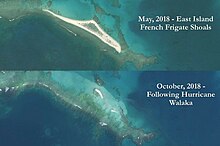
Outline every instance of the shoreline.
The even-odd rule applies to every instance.
[[[65,76],[65,73],[60,74],[59,72],[40,72],[36,71],[32,72],[16,72],[8,72],[4,74],[0,74],[0,77],[3,79],[0,85],[1,92],[6,95],[10,95],[13,93],[17,95],[28,89],[45,89],[51,93],[54,97],[53,101],[63,104],[67,107],[78,110],[90,115],[99,121],[100,126],[108,128],[110,130],[121,140],[128,138],[137,146],[141,145],[155,137],[154,133],[150,132],[145,132],[143,129],[137,128],[131,125],[123,111],[127,110],[123,108],[112,96],[105,88],[98,89],[103,92],[105,97],[102,99],[97,95],[93,93],[93,89],[97,86],[95,83],[91,83],[86,79],[77,74],[74,75],[74,80],[74,81],[88,83],[86,84],[90,86],[83,87],[79,87],[75,83],[71,85],[65,85],[66,78],[67,79],[73,80],[73,78],[70,77],[57,80],[55,76],[61,77]],[[82,94],[81,89],[84,88],[86,89]]]
[[[61,20],[78,27],[86,31],[99,38],[100,40],[116,50],[119,53],[121,53],[121,47],[119,43],[105,32],[94,20],[90,20],[84,21],[75,20],[56,14],[53,12],[47,9],[42,9],[43,11],[48,13]],[[97,33],[96,31],[91,29],[88,25],[92,25],[91,24],[95,26],[98,31]]]

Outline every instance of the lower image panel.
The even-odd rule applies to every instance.
[[[215,146],[220,144],[218,139],[220,127],[220,112],[219,108],[220,104],[220,72],[118,72],[104,71],[100,72],[80,71],[10,71],[6,72],[2,71],[0,74],[0,146],[7,146],[25,145],[32,146],[134,146],[138,145],[149,146]]]

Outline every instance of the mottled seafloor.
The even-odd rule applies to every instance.
[[[84,118],[88,117],[99,123],[100,127],[106,128],[115,135],[116,139],[114,145],[118,145],[126,138],[130,139],[133,143],[137,145],[141,145],[145,142],[149,141],[155,137],[155,134],[149,130],[147,131],[130,123],[127,116],[127,109],[125,105],[122,100],[118,99],[111,94],[104,86],[105,82],[100,78],[98,74],[94,74],[92,80],[90,80],[76,72],[62,72],[57,71],[51,72],[34,71],[28,72],[23,72],[20,71],[16,72],[1,72],[1,78],[0,91],[2,95],[1,99],[2,101],[1,105],[2,109],[1,113],[2,117],[7,116],[8,112],[10,113],[10,108],[14,108],[12,103],[11,107],[6,105],[11,103],[4,99],[6,99],[17,100],[21,102],[22,98],[20,100],[19,96],[26,91],[32,90],[41,93],[40,91],[45,91],[51,93],[49,101],[60,104],[66,108],[72,113],[78,112],[82,114]],[[27,99],[31,103],[36,104],[33,102],[31,102],[31,98],[26,97],[25,103]],[[91,76],[90,72],[86,72],[87,76]],[[43,121],[39,119],[38,123],[42,123]],[[96,133],[88,135],[92,136]],[[66,121],[63,121],[64,126]],[[49,95],[45,95],[46,98]],[[37,109],[36,112],[40,112]]]
[[[57,5],[62,7],[64,1],[16,1],[6,1],[0,2],[1,27],[3,28],[0,33],[4,37],[0,40],[1,58],[2,63],[0,67],[3,69],[59,69],[78,70],[101,70],[142,69],[147,66],[156,62],[156,57],[142,54],[129,49],[124,39],[122,32],[118,31],[120,26],[120,22],[114,22],[115,27],[115,31],[110,31],[111,28],[102,24],[98,14],[103,15],[107,15],[100,12],[100,8],[93,2],[73,1],[65,1],[66,8],[56,8]],[[110,35],[118,41],[123,49],[122,53],[118,53],[112,48],[107,45],[94,36],[83,30],[55,18],[51,15],[41,10],[43,9],[49,9],[59,14],[73,19],[84,20],[93,19]],[[84,14],[76,11],[84,9],[82,6],[86,6],[87,3],[93,10],[93,12],[89,11]],[[72,11],[67,14],[65,13],[68,9],[68,5],[72,10],[76,10],[75,14]],[[117,20],[119,17],[110,16]],[[78,6],[77,3],[86,3]]]
[[[219,106],[220,84],[219,86],[220,77],[219,72],[116,72],[54,72],[17,72],[15,77],[15,72],[5,72],[1,73],[0,88],[0,145],[12,146],[16,145],[69,146],[75,145],[114,146],[120,145],[125,146],[135,146],[135,137],[137,133],[142,134],[141,129],[150,134],[144,143],[142,140],[143,146],[184,146],[188,145],[211,146],[219,145],[220,113]],[[185,84],[188,82],[199,82],[207,87],[202,92],[216,92],[216,97],[212,99],[192,99],[195,105],[191,107],[174,107],[170,106],[167,99],[162,99],[146,98],[145,94],[146,90],[155,90],[155,86],[158,82],[167,83],[171,83],[171,81],[180,84]],[[123,109],[122,113],[127,120],[121,120],[117,114],[107,109],[110,107],[119,111]],[[94,87],[98,89],[102,92],[104,99],[100,99],[100,95],[93,91]],[[123,138],[122,133],[127,133],[128,137]],[[107,104],[101,101],[108,101]],[[135,127],[142,128],[137,130]]]
[[[220,30],[219,25],[220,17],[218,11],[220,7],[218,0],[207,1],[203,0],[198,1],[164,0],[153,1],[147,0],[68,0],[64,1],[58,0],[44,0],[30,1],[32,0],[23,1],[19,0],[7,1],[2,0],[0,3],[1,8],[0,13],[1,18],[0,21],[0,33],[2,37],[0,40],[1,58],[1,68],[17,68],[52,69],[115,70],[210,70],[216,70],[220,69],[219,62],[219,37]],[[214,21],[212,24],[212,31],[182,32],[177,33],[173,32],[158,32],[140,31],[137,19],[139,15],[145,15],[149,17],[154,17],[157,15],[169,15],[173,17],[177,15],[187,16],[200,15],[205,17],[214,16]],[[61,22],[44,13],[40,12],[40,8],[47,8],[63,16],[79,20],[85,20],[94,19],[104,30],[121,44],[123,50],[121,54],[117,54],[114,50],[87,33],[74,27]],[[64,26],[72,30],[79,35],[75,37],[60,25]],[[11,20],[15,18],[19,18],[12,21]],[[18,54],[13,51],[17,50]],[[33,60],[29,63],[30,58]]]

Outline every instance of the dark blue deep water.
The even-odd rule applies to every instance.
[[[130,94],[128,97],[130,104],[136,108],[140,113],[145,115],[148,120],[150,116],[150,119],[154,126],[158,134],[158,138],[149,146],[208,146],[215,146],[220,145],[219,137],[220,135],[219,131],[220,127],[220,112],[219,108],[220,104],[220,73],[200,72],[147,72],[143,72],[139,79],[138,90]],[[194,106],[190,107],[176,107],[170,106],[167,99],[161,99],[147,98],[144,93],[149,90],[157,91],[155,86],[158,82],[169,84],[173,83],[180,84],[184,84],[190,82],[194,82],[201,83],[206,86],[206,89],[202,89],[201,92],[216,92],[216,97],[212,99],[192,99],[194,102]]]
[[[133,120],[142,121],[144,124],[140,127],[156,133],[156,137],[148,143],[143,146],[216,146],[220,145],[219,139],[220,119],[220,112],[219,108],[220,104],[220,72],[142,72],[139,77],[137,86],[126,98],[128,111],[129,115],[133,113],[132,110],[137,111]],[[97,120],[79,111],[75,111],[72,109],[54,101],[51,94],[42,90],[36,89],[34,90],[27,90],[14,99],[9,96],[0,98],[1,114],[4,106],[12,107],[12,110],[7,114],[0,117],[0,146],[74,146],[104,146],[115,146],[118,144],[117,137],[111,133],[106,129],[100,127]],[[158,82],[165,84],[173,84],[200,83],[206,86],[206,88],[199,91],[204,92],[213,92],[217,94],[215,98],[204,99],[192,98],[194,105],[192,106],[171,106],[169,103],[167,98],[163,99],[159,98],[148,98],[144,95],[148,90],[157,91],[156,86]],[[132,142],[128,140],[123,141],[123,146],[133,146]],[[137,77],[136,72],[132,72],[136,78]]]
[[[5,117],[0,119],[0,146],[104,146],[102,145],[112,146],[116,145],[116,140],[115,136],[103,128],[99,130],[99,126],[95,120],[91,118],[87,115],[83,116],[83,114],[79,112],[75,112],[63,107],[62,105],[55,103],[50,100],[51,95],[45,92],[38,90],[35,91],[26,91],[18,97],[17,101],[11,104],[13,110]]]
[[[123,31],[125,37],[128,44],[134,43],[135,46],[141,45],[142,51],[150,56],[156,56],[158,59],[156,64],[142,68],[145,70],[202,70],[220,70],[220,65],[215,62],[219,62],[220,47],[219,43],[220,25],[219,4],[218,0],[169,0],[140,0],[132,11],[127,13],[116,13],[122,19],[126,19],[126,23],[118,24],[123,29],[128,27],[128,34]],[[33,14],[11,22],[4,18],[0,19],[0,63],[0,68],[5,69],[50,69],[99,70],[134,70],[129,65],[121,69],[119,58],[120,56],[109,51],[108,53],[100,51],[110,47],[99,42],[101,41],[84,32],[80,31],[78,37],[76,37],[65,30],[51,17],[40,14]],[[169,31],[140,31],[140,26],[137,20],[139,15],[145,15],[148,17],[152,17],[168,15],[174,18],[178,15],[185,17],[200,16],[207,17],[214,16],[214,22],[208,24],[212,26],[212,31],[183,31],[178,33]],[[85,10],[86,13],[82,12],[78,17],[80,17],[90,12],[84,4],[80,5],[83,8],[74,8],[74,0],[72,0],[72,4],[70,1],[60,2],[63,8],[61,12],[71,10]],[[132,7],[134,0],[123,1],[125,7]],[[110,11],[113,15],[116,9],[112,9],[108,6],[102,6],[103,10]],[[102,24],[112,26],[112,20],[104,19]],[[130,48],[135,52],[141,48],[130,45]],[[131,36],[132,32],[138,36],[134,42]],[[56,5],[59,6],[59,1],[55,1]],[[183,23],[176,23],[176,25],[183,25]],[[72,11],[68,15],[74,15]],[[201,25],[206,25],[206,23],[201,23]]]
[[[74,33],[81,34],[76,37],[60,26],[52,17],[44,15],[40,13],[34,13],[11,22],[4,18],[0,19],[0,37],[1,35],[0,44],[0,68],[7,70],[46,70],[51,69],[58,70],[62,69],[63,70],[107,70],[115,70],[120,68],[116,60],[110,55],[101,51],[100,46],[108,49],[108,46],[104,44],[93,36],[79,29],[75,28]]]

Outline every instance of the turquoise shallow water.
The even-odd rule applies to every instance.
[[[67,0],[63,1],[57,0],[53,0],[49,9],[59,13],[63,16],[79,20],[84,20],[95,19],[105,31],[120,43],[125,49],[148,56],[156,56],[158,60],[149,66],[145,65],[141,70],[218,70],[220,66],[214,62],[219,62],[218,54],[220,54],[219,50],[218,35],[220,31],[219,25],[220,21],[218,10],[220,6],[217,0],[207,1],[198,1],[196,6],[190,0],[184,1],[164,0],[153,1],[147,0],[116,0],[112,1],[94,0]],[[8,23],[4,18],[0,19],[0,25],[2,37],[0,47],[3,51],[15,48],[19,49],[23,49],[24,53],[28,54],[28,50],[34,49],[45,50],[46,57],[35,56],[38,52],[28,55],[34,58],[40,58],[38,65],[47,64],[53,68],[52,62],[57,61],[57,65],[61,64],[61,68],[70,69],[68,68],[77,69],[120,70],[136,70],[133,65],[128,64],[132,61],[125,61],[125,66],[122,65],[126,59],[112,52],[106,55],[103,51],[108,46],[100,45],[97,39],[90,40],[90,36],[86,34],[88,40],[76,37],[76,41],[67,33],[65,34],[57,24],[53,25],[52,21],[40,18],[32,18],[17,20],[21,23],[14,22]],[[179,15],[188,16],[197,15],[208,16],[213,15],[215,19],[212,25],[213,30],[208,32],[196,31],[198,32],[181,32],[177,33],[173,32],[140,32],[137,20],[139,15],[145,15],[151,17],[158,15],[168,15],[172,16]],[[8,54],[16,56],[14,52],[5,52],[5,56],[0,57],[4,60],[11,60]],[[34,3],[32,7],[46,8],[47,2],[43,1],[42,5]],[[132,52],[130,55],[124,55],[132,58],[137,61],[138,56],[131,57]],[[27,38],[27,34],[23,34],[25,31],[32,36]],[[60,58],[53,54],[53,48]],[[36,20],[40,25],[32,25]],[[27,2],[22,6],[18,7],[28,7]],[[51,26],[51,30],[46,30],[49,25]],[[78,63],[84,61],[81,66],[81,69]],[[59,52],[64,49],[67,52]],[[65,63],[63,58],[67,58]],[[90,48],[95,51],[89,51]],[[44,36],[43,39],[38,37]],[[19,38],[15,38],[17,34]],[[104,58],[108,58],[106,62]],[[9,61],[9,64],[14,64]],[[31,26],[33,28],[28,30]],[[72,56],[68,54],[74,54]]]
[[[69,16],[75,19],[82,20],[88,20],[93,18],[95,12],[94,11],[94,7],[90,6],[88,2],[80,0],[74,1],[68,0],[66,1],[54,0],[52,6],[53,9],[60,10],[61,13],[67,16]]]
[[[87,16],[91,17],[97,15],[100,20],[102,26],[108,30],[108,32],[118,40],[115,29],[117,21],[115,24],[111,17],[115,15],[120,17],[120,28],[130,49],[147,55],[154,55],[158,57],[158,64],[146,68],[144,69],[159,70],[217,70],[220,66],[214,62],[219,62],[218,54],[220,54],[219,50],[218,35],[220,31],[219,25],[220,21],[218,11],[220,7],[216,0],[208,1],[199,1],[193,2],[189,0],[185,1],[163,0],[154,1],[146,0],[140,0],[136,1],[132,0],[119,0],[120,6],[115,8],[110,2],[98,0],[99,1],[94,1],[93,5],[90,1],[82,2],[84,4],[78,5],[79,1],[67,1],[68,6],[64,6],[63,2],[60,3],[63,4],[59,7],[59,1],[55,1],[52,8],[60,10],[63,15],[66,16],[83,20]],[[178,15],[189,16],[197,15],[208,16],[212,15],[215,17],[215,21],[212,26],[213,30],[209,32],[182,32],[178,33],[170,32],[140,32],[137,20],[138,15],[145,15],[151,17],[158,15],[167,15],[174,16]],[[97,13],[94,10],[93,6],[95,6],[101,7],[105,12],[105,13]],[[78,12],[80,6],[81,7],[91,14],[86,16],[86,11],[79,15],[75,16]],[[74,6],[78,7],[75,9],[71,7]],[[197,5],[192,4],[197,2]],[[76,13],[72,12],[76,10]],[[111,15],[104,14],[107,13]]]
[[[220,53],[219,50],[218,35],[220,31],[219,24],[220,21],[218,12],[216,8],[220,6],[217,5],[215,0],[207,2],[208,1],[179,1],[167,0],[163,1],[161,0],[157,1],[153,1],[143,0],[139,8],[139,14],[156,15],[164,15],[164,14],[173,16],[178,15],[189,16],[196,15],[209,16],[213,15],[215,17],[215,21],[212,26],[213,30],[209,32],[201,32],[203,31],[195,32],[184,32],[178,33],[166,32],[168,33],[160,32],[156,32],[150,33],[148,32],[142,33],[136,29],[133,30],[144,39],[148,40],[149,43],[152,49],[156,50],[159,57],[162,62],[164,62],[164,66],[168,69],[175,70],[219,70],[219,64],[214,63],[219,61],[218,54]],[[135,21],[132,25],[135,26]],[[149,35],[149,38],[144,37]],[[193,4],[196,3],[196,5]]]
[[[16,70],[19,69],[28,70],[32,69],[36,70],[41,69],[56,69],[54,70],[63,69],[68,70],[72,69],[85,70],[103,69],[110,70],[108,69],[115,70],[119,69],[119,67],[115,60],[110,56],[102,51],[100,51],[100,47],[99,43],[103,45],[101,42],[97,43],[93,43],[91,40],[92,38],[89,39],[82,36],[75,37],[63,28],[58,26],[54,20],[50,17],[40,14],[34,14],[25,17],[20,20],[16,20],[12,22],[8,22],[5,18],[0,19],[0,32],[1,36],[0,43],[0,47],[1,51],[0,58],[1,61],[0,68],[5,70],[10,69]],[[103,47],[108,48],[105,44]]]
[[[142,146],[175,146],[198,145],[202,146],[211,145],[219,145],[219,129],[220,115],[219,106],[220,84],[219,86],[220,77],[219,72],[129,72],[53,72],[52,77],[61,84],[66,87],[70,87],[75,86],[76,92],[88,92],[89,86],[95,86],[94,82],[96,77],[103,81],[103,87],[111,94],[119,101],[123,101],[126,106],[128,120],[135,126],[156,134],[155,138],[145,143]],[[32,145],[65,145],[69,146],[74,145],[102,145],[117,146],[119,139],[106,127],[101,127],[99,123],[99,119],[95,119],[90,115],[70,107],[54,99],[53,95],[42,89],[37,87],[30,90],[26,90],[16,96],[12,96],[14,91],[10,89],[6,92],[1,92],[0,97],[0,134],[3,139],[0,138],[0,145],[12,146],[16,143],[23,145],[28,143]],[[201,90],[203,92],[215,92],[217,97],[210,99],[203,99],[193,98],[194,106],[189,107],[183,106],[170,106],[167,99],[163,99],[147,98],[145,94],[147,90],[157,91],[155,85],[159,82],[166,84],[172,83],[181,84],[185,84],[189,82],[199,82],[207,87]],[[122,142],[122,146],[133,146],[134,144],[131,140],[126,139]],[[87,84],[84,84],[83,78],[88,79]],[[76,82],[68,82],[74,79]],[[107,98],[107,92],[103,95]]]

